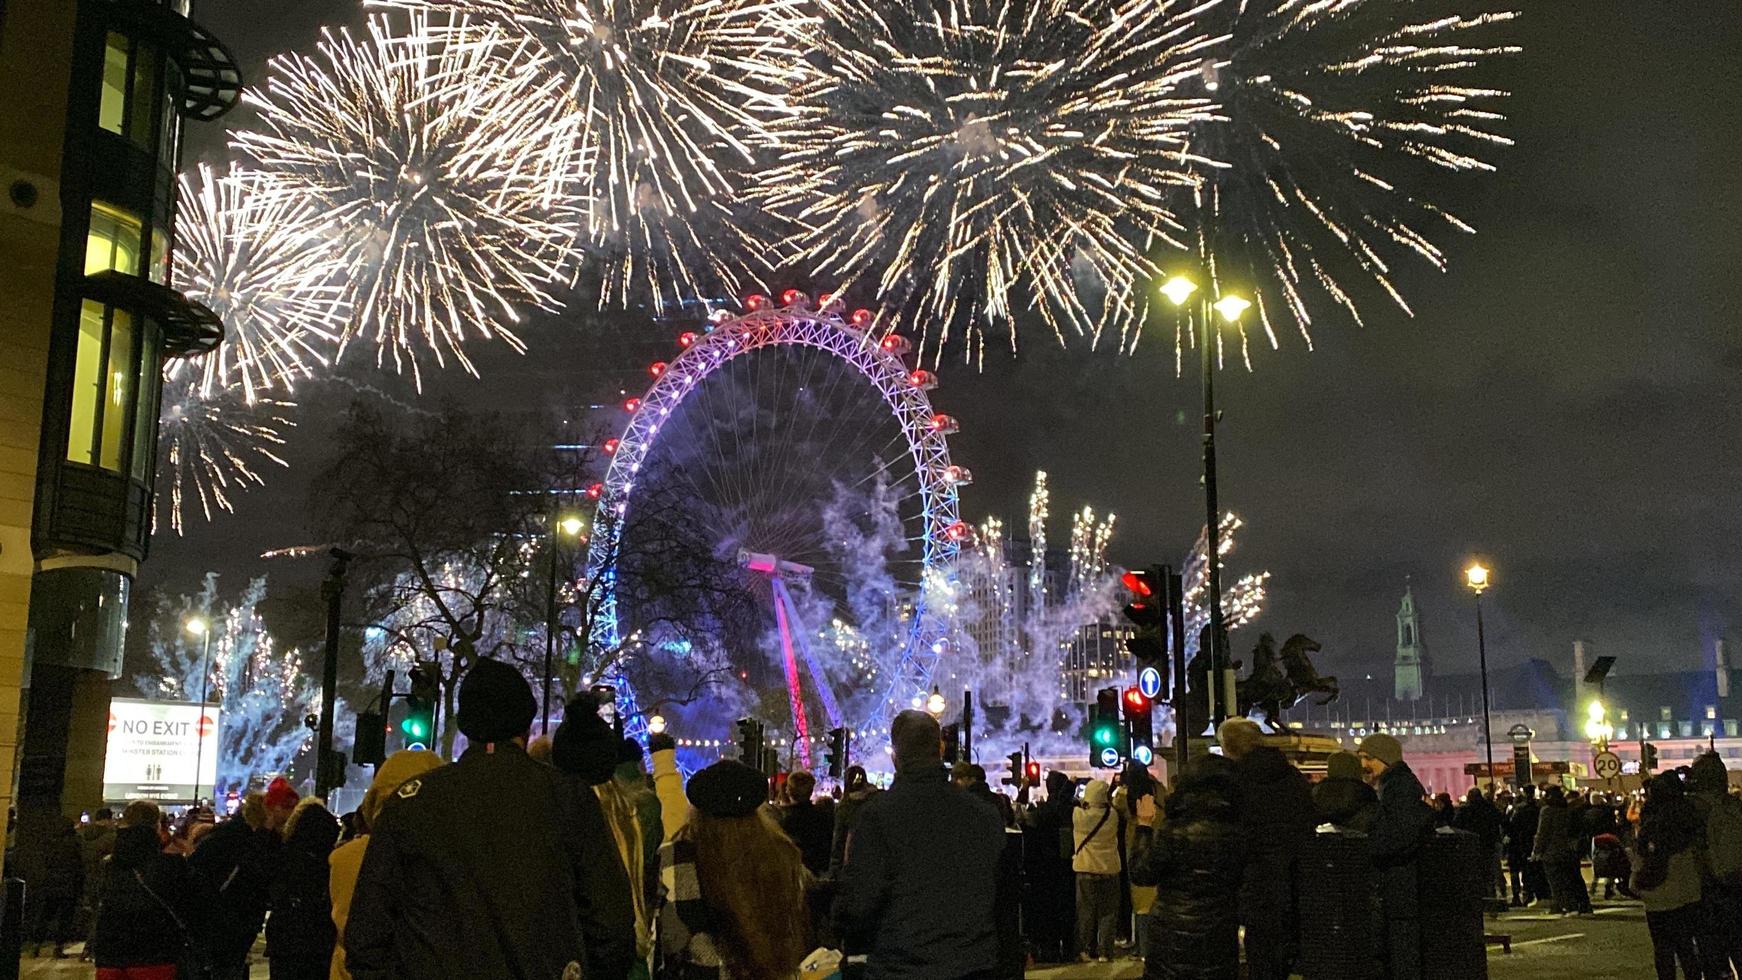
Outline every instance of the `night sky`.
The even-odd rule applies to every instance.
[[[1323,315],[1310,353],[1297,335],[1219,378],[1222,503],[1247,520],[1229,572],[1273,571],[1273,602],[1260,623],[1232,641],[1244,653],[1262,629],[1319,638],[1323,671],[1348,674],[1387,669],[1395,642],[1392,618],[1406,581],[1414,581],[1430,653],[1442,673],[1475,669],[1474,613],[1460,570],[1476,554],[1496,570],[1486,603],[1490,657],[1500,665],[1543,656],[1568,669],[1574,638],[1619,658],[1616,674],[1699,665],[1742,614],[1742,522],[1737,505],[1742,479],[1742,191],[1736,162],[1742,147],[1742,8],[1731,2],[1640,3],[1540,1],[1513,28],[1527,52],[1491,75],[1514,92],[1499,176],[1462,185],[1444,202],[1481,232],[1449,243],[1449,273],[1410,267],[1398,279],[1417,317],[1372,304],[1365,330]],[[934,402],[963,423],[951,449],[978,481],[963,494],[964,517],[994,513],[1020,525],[1034,469],[1052,474],[1055,540],[1068,536],[1068,512],[1086,503],[1120,515],[1111,557],[1127,565],[1179,559],[1200,527],[1197,375],[1174,378],[1170,344],[1150,343],[1134,357],[1055,349],[1037,332],[1020,357],[989,357],[983,374],[947,364]],[[673,352],[669,329],[649,330],[632,317],[571,316],[528,329],[531,356],[481,350],[482,381],[451,373],[426,386],[425,400],[562,411],[640,384],[645,363]],[[298,390],[307,407],[290,449],[293,470],[269,472],[270,488],[240,497],[238,515],[157,538],[140,584],[190,587],[208,567],[233,579],[263,570],[295,580],[320,569],[252,559],[263,548],[308,540],[300,514],[326,414],[350,398],[341,386]],[[320,25],[361,19],[353,2],[204,2],[195,13],[241,56],[253,81],[272,52],[311,48]],[[221,126],[190,132],[190,157],[222,158]],[[407,384],[374,375],[368,359],[347,368],[350,379],[409,395]]]

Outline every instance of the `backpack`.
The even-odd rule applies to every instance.
[[[1706,821],[1707,856],[1711,872],[1719,881],[1733,885],[1742,884],[1742,802],[1724,793],[1716,798]]]

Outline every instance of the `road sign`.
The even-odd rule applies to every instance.
[[[1140,765],[1147,767],[1153,762],[1153,751],[1149,745],[1139,743],[1133,749],[1133,758]]]
[[[1595,755],[1593,762],[1593,771],[1597,778],[1610,779],[1618,777],[1621,773],[1622,767],[1621,759],[1614,752],[1604,751]]]
[[[1116,768],[1119,764],[1121,756],[1118,750],[1112,747],[1102,748],[1100,755],[1100,759],[1103,766],[1107,768]]]
[[[1140,671],[1138,679],[1138,688],[1144,696],[1152,700],[1159,698],[1161,691],[1161,676],[1159,671],[1154,667],[1145,667]]]

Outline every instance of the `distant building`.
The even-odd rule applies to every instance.
[[[1416,701],[1422,698],[1429,674],[1430,668],[1421,628],[1419,613],[1412,590],[1407,586],[1397,616],[1397,650],[1394,668],[1395,680],[1394,697],[1400,701]]]
[[[1094,701],[1095,691],[1108,686],[1121,686],[1135,678],[1134,662],[1124,643],[1136,634],[1132,626],[1109,617],[1098,622],[1082,625],[1062,645],[1063,663],[1060,675],[1060,700],[1077,705],[1084,705]]]

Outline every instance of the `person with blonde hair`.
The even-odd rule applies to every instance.
[[[697,980],[783,980],[794,978],[810,947],[806,890],[809,879],[798,848],[763,806],[768,788],[762,773],[736,761],[726,759],[694,774],[685,792],[692,808],[680,830],[659,850],[658,952],[661,976]]]

